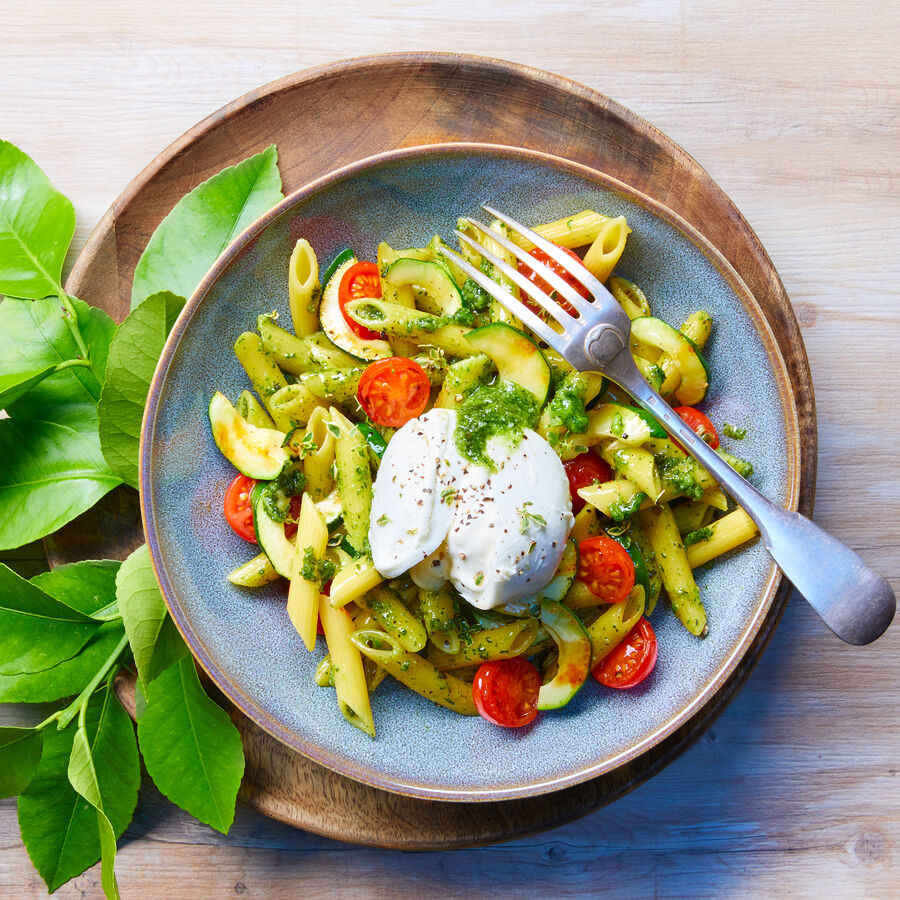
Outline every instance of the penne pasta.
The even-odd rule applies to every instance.
[[[306,239],[299,239],[296,244],[289,261],[289,304],[295,333],[299,338],[318,330],[318,305],[321,291],[317,258],[315,253]]]
[[[291,621],[310,653],[315,648],[321,586],[314,565],[310,571],[310,563],[324,557],[328,538],[328,532],[309,494],[304,492],[299,516],[295,544],[296,551],[292,569],[287,606]]]

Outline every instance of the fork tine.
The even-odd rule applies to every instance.
[[[497,233],[476,220],[471,218],[465,219],[483,234],[495,241],[513,254],[516,258],[524,263],[549,284],[577,310],[583,315],[588,314],[592,308],[589,302],[574,288],[555,272],[505,236]],[[532,288],[527,288],[530,294]],[[575,262],[569,258],[570,263]]]
[[[439,246],[440,252],[455,263],[466,275],[474,280],[489,294],[516,316],[544,341],[562,355],[565,349],[564,335],[556,333],[538,316],[506,290],[458,254],[446,247]]]
[[[570,329],[577,326],[577,321],[565,311],[550,297],[511,266],[482,245],[458,229],[456,233],[460,240],[464,242],[488,261],[498,270],[511,281],[527,292],[529,296],[549,314],[565,329]]]
[[[481,208],[490,215],[499,220],[515,231],[527,238],[546,253],[582,283],[597,300],[613,297],[600,281],[581,263],[576,261],[552,242],[508,216],[486,204],[482,204]]]

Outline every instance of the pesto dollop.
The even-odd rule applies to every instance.
[[[552,422],[563,426],[572,433],[580,434],[586,431],[588,426],[588,419],[585,407],[585,401],[587,389],[587,378],[578,371],[566,374],[558,386],[548,406],[549,411]]]
[[[495,462],[487,455],[487,442],[494,437],[502,437],[513,450],[519,445],[525,429],[535,427],[539,413],[539,404],[531,392],[509,381],[500,381],[493,385],[486,385],[476,388],[458,409],[454,440],[461,455],[472,462],[486,466],[492,470],[496,470]]]

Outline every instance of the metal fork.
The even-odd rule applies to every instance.
[[[466,222],[519,258],[570,304],[572,315],[508,263],[458,229],[455,233],[462,243],[472,248],[545,310],[564,329],[558,333],[516,297],[453,251],[441,246],[441,252],[579,371],[597,371],[607,376],[650,412],[711,474],[746,511],[759,528],[766,549],[790,581],[836,635],[850,644],[868,644],[883,634],[893,619],[897,602],[889,583],[865,564],[860,556],[803,516],[772,503],[713,451],[642,377],[630,353],[630,319],[606,288],[581,264],[544,237],[485,204],[483,210],[537,246],[590,292],[593,302],[587,300],[566,281],[510,239],[471,218]]]

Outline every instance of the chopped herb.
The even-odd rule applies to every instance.
[[[529,512],[527,508],[534,504],[530,501],[526,501],[517,511],[521,518],[520,529],[521,534],[526,534],[532,526],[533,523],[541,527],[546,527],[547,523],[545,518],[541,515]]]
[[[610,426],[610,430],[613,435],[617,437],[622,437],[624,433],[624,422],[621,413],[616,412],[613,417],[612,422]]]
[[[318,450],[318,446],[311,432],[307,432],[301,441],[299,447],[299,456],[302,460]]]
[[[712,529],[708,527],[705,527],[686,533],[683,538],[683,542],[685,546],[689,546],[698,542],[711,539],[714,533]]]
[[[727,422],[724,422],[722,432],[727,437],[738,440],[743,440],[747,434],[747,429],[742,427],[732,425]]]
[[[406,534],[409,535],[413,536],[417,534],[419,529],[415,528],[410,528],[412,529],[407,529]]]
[[[327,430],[336,438],[340,438],[341,434],[341,427],[337,424],[330,421],[325,423]]]
[[[390,520],[386,514],[383,514],[376,520],[376,524],[383,527],[388,524]]]
[[[293,423],[290,429],[282,442],[281,446],[284,447],[288,446],[291,442],[295,433],[301,426],[295,423]]]
[[[478,588],[483,584],[484,580],[484,571],[479,571],[475,577],[475,584]]]
[[[455,488],[448,488],[443,490],[441,494],[441,502],[449,506],[455,497],[457,492]]]
[[[411,662],[409,659],[404,659],[399,665],[400,670],[405,672],[410,668]]]

